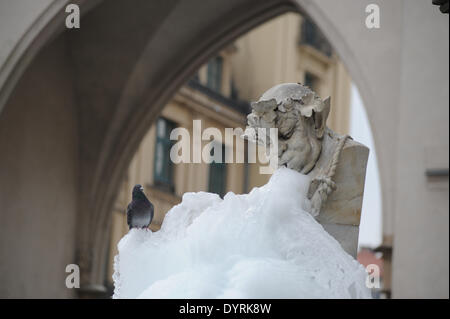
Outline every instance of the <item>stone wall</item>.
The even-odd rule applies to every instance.
[[[46,48],[38,56],[32,66],[23,75],[0,117],[0,219],[0,298],[11,297],[55,298],[72,297],[72,292],[65,287],[65,265],[75,262],[75,237],[78,177],[77,168],[77,116],[72,87],[70,69],[66,61],[64,38],[60,38],[57,42]]]

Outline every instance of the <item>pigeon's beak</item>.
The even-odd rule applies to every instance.
[[[144,190],[145,189],[141,186],[140,190],[143,192]]]

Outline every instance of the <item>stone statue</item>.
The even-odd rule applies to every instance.
[[[257,142],[261,140],[265,141],[266,146],[270,147],[271,143],[268,135],[262,139],[258,134],[258,128],[278,128],[278,166],[285,166],[312,177],[307,197],[311,200],[311,213],[324,227],[331,234],[338,240],[346,251],[355,256],[356,252],[364,187],[365,173],[369,150],[365,146],[354,141],[347,135],[342,136],[334,132],[325,125],[330,111],[330,97],[322,100],[312,89],[297,83],[284,83],[276,86],[265,92],[257,102],[252,103],[252,111],[248,116],[248,126],[244,134],[245,138]]]

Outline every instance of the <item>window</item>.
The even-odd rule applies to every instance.
[[[309,19],[305,17],[302,24],[301,29],[301,34],[300,43],[308,45],[313,47],[321,52],[325,55],[329,57],[332,55],[332,49],[330,44],[325,37],[318,27]]]
[[[304,85],[308,86],[309,88],[318,93],[319,80],[318,79],[316,76],[309,72],[305,72]]]
[[[209,165],[209,192],[215,193],[222,197],[225,195],[226,187],[226,172],[227,174],[225,159],[225,147],[222,143],[221,147],[222,151],[222,159],[220,164],[214,161]],[[215,146],[211,150],[211,156],[214,156],[214,152]]]
[[[222,76],[223,58],[219,56],[217,56],[209,61],[207,67],[207,87],[208,87],[213,90],[220,93],[221,92],[222,80]]]
[[[169,191],[174,192],[173,173],[173,163],[170,159],[170,150],[172,146],[175,141],[170,141],[170,134],[172,130],[176,127],[175,123],[163,118],[158,118],[156,125],[156,142],[155,147],[154,170],[154,184],[158,186],[162,187]]]

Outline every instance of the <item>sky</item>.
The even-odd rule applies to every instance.
[[[350,134],[355,140],[367,146],[370,150],[366,174],[365,187],[359,236],[359,247],[369,247],[374,248],[380,245],[382,241],[382,202],[376,151],[368,118],[364,105],[357,88],[355,84],[352,84],[351,95]]]

